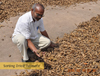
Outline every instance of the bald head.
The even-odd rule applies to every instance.
[[[44,9],[45,9],[43,5],[38,3],[35,3],[32,7],[32,8],[35,12],[36,8],[37,10],[41,10],[40,9],[44,11]]]
[[[41,4],[38,3],[34,4],[31,10],[31,13],[34,21],[38,21],[39,20],[43,17],[45,7],[44,9],[44,6]]]

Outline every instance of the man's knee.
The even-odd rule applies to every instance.
[[[21,45],[26,42],[26,38],[22,35],[18,38],[18,43]]]
[[[46,45],[49,46],[51,43],[50,39],[47,39],[46,41]]]

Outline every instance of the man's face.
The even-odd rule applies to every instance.
[[[33,19],[37,21],[39,20],[43,17],[44,11],[41,7],[36,7],[35,12],[32,8],[31,10]]]

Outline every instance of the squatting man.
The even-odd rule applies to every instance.
[[[52,42],[49,37],[44,27],[43,20],[42,18],[44,14],[44,11],[45,9],[43,5],[38,3],[35,3],[32,7],[31,11],[28,12],[24,14],[20,17],[19,18],[16,24],[16,26],[14,30],[14,32],[12,36],[12,40],[14,44],[15,43],[20,51],[22,55],[22,62],[30,62],[30,60],[27,53],[27,49],[29,48],[39,57],[41,56],[37,53],[39,49],[41,49],[51,46],[49,47],[54,47],[57,45],[53,43]],[[38,28],[40,31],[40,33],[38,33]]]

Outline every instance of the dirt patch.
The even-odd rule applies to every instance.
[[[98,1],[96,0],[51,0],[53,1],[49,0],[33,0],[35,1],[31,0],[0,0],[0,22],[2,22],[6,19],[8,19],[8,21],[11,16],[15,16],[19,14],[19,12],[24,12],[29,11],[34,3],[41,3],[45,6],[51,5],[58,6],[56,5],[62,6],[66,6],[67,7],[74,4],[84,2],[82,3],[93,1]]]

